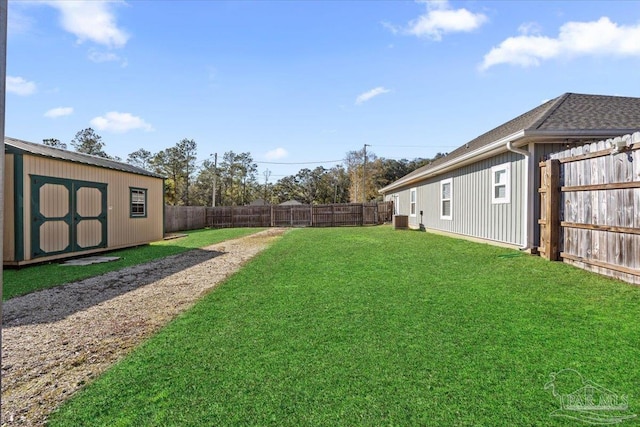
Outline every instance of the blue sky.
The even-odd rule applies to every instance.
[[[54,137],[68,144],[77,131],[92,126],[103,139],[107,153],[125,158],[140,147],[156,153],[187,137],[197,142],[199,160],[224,151],[251,152],[261,173],[268,167],[272,181],[305,167],[332,166],[337,163],[309,163],[343,159],[347,151],[361,149],[365,143],[380,157],[397,158],[429,157],[450,150],[551,98],[570,92],[640,97],[640,2],[590,1],[583,2],[521,1],[283,1],[279,2],[169,1],[9,1],[7,66],[6,135],[35,142]]]

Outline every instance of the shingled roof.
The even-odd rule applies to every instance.
[[[7,137],[5,139],[5,150],[8,152],[16,152],[25,153],[83,164],[110,169],[158,178],[163,178],[162,176],[138,167],[125,163],[109,159],[61,149]]]
[[[471,153],[498,141],[520,132],[529,137],[557,136],[562,137],[606,137],[636,132],[640,127],[640,98],[565,93],[481,135],[461,146],[445,156],[408,174],[380,191],[393,189],[413,179],[427,174],[445,164],[453,162],[464,155]]]

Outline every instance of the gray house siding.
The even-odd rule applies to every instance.
[[[415,186],[406,187],[388,195],[400,194],[400,214],[410,215],[409,197],[411,189],[416,188],[416,216],[409,216],[409,226],[418,229],[421,219],[426,229],[433,229],[516,245],[523,245],[522,214],[524,206],[523,185],[525,161],[523,156],[515,153],[508,152],[426,180]],[[492,203],[492,167],[508,163],[510,168],[509,181],[510,189],[509,193],[510,199],[509,203]],[[451,220],[441,219],[440,204],[440,196],[441,182],[450,178],[452,179]]]
[[[448,154],[404,176],[380,190],[386,197],[398,193],[402,202],[400,214],[409,214],[410,208],[408,202],[411,188],[415,187],[417,198],[416,211],[418,215],[410,217],[410,226],[416,228],[422,223],[427,229],[439,230],[533,249],[539,244],[540,197],[537,190],[540,184],[539,162],[552,153],[560,151],[568,145],[582,144],[586,141],[595,141],[633,133],[640,127],[640,98],[566,93],[536,107],[469,141]],[[445,219],[440,217],[441,181],[451,178],[452,196],[451,203],[452,217]],[[503,180],[506,176],[490,168],[503,163],[510,164],[509,200],[500,195],[507,189],[503,182],[492,183],[496,177]],[[492,195],[497,193],[500,200],[492,200]]]

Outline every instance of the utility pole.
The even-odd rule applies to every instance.
[[[368,144],[364,144],[364,151],[363,172],[363,201],[361,202],[365,203],[366,201],[366,173],[367,153],[367,146],[371,146]]]
[[[217,153],[214,153],[214,171],[213,180],[212,201],[212,207],[215,207],[216,192],[217,170]]]
[[[268,203],[268,181],[271,174],[271,171],[267,168],[264,172],[265,181],[264,190],[264,199],[265,203]]]

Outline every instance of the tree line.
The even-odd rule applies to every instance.
[[[328,169],[320,166],[313,169],[303,168],[294,175],[282,177],[273,184],[269,179],[271,174],[268,169],[259,177],[257,165],[250,152],[237,153],[233,151],[227,151],[220,157],[197,162],[197,143],[192,139],[184,138],[171,147],[154,153],[142,148],[130,153],[125,161],[130,164],[165,177],[165,203],[170,205],[213,206],[225,206],[246,205],[253,202],[276,204],[291,200],[295,200],[304,204],[344,203],[381,200],[378,190],[411,172],[445,155],[439,152],[434,158],[421,158],[396,160],[379,157],[365,149],[347,152],[343,163]],[[123,160],[107,154],[104,149],[105,145],[100,136],[91,128],[80,130],[71,141],[71,146],[78,152],[119,161]],[[42,140],[44,145],[65,149],[67,145],[54,138]]]

